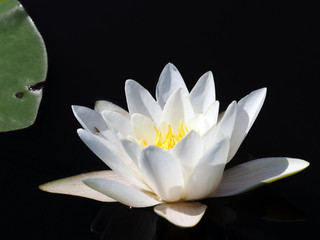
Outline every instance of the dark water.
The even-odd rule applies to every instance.
[[[77,1],[23,0],[22,2],[38,27],[46,43],[49,59],[49,70],[38,118],[34,126],[24,130],[0,134],[1,185],[1,229],[8,239],[170,239],[312,239],[318,234],[319,194],[318,171],[320,167],[318,156],[319,142],[318,84],[320,72],[319,37],[319,18],[315,6],[305,2],[263,1],[221,1],[181,3],[166,1]],[[86,199],[45,193],[38,190],[38,184],[84,172],[105,169],[105,165],[80,141],[75,130],[80,127],[72,114],[70,105],[75,104],[93,107],[96,100],[105,99],[125,107],[124,80],[131,78],[137,80],[154,94],[157,78],[167,62],[175,63],[190,89],[204,72],[213,70],[217,94],[222,110],[233,100],[238,100],[253,90],[263,87],[268,87],[267,98],[259,116],[232,163],[236,165],[249,157],[287,156],[305,159],[312,164],[303,172],[244,195],[232,198],[206,200],[209,208],[199,225],[192,229],[181,229],[173,226],[153,213],[152,209],[131,209],[116,203],[106,204]]]

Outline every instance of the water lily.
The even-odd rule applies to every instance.
[[[137,208],[154,206],[154,212],[176,225],[184,227],[190,227],[197,224],[205,212],[207,206],[198,201],[206,198],[230,196],[241,193],[262,185],[296,173],[307,167],[309,163],[303,160],[293,158],[281,157],[263,158],[247,162],[225,170],[226,164],[233,158],[256,118],[264,102],[266,94],[266,88],[255,90],[243,98],[239,102],[233,101],[224,112],[219,114],[219,104],[215,96],[215,87],[212,73],[208,72],[202,75],[190,92],[175,65],[168,63],[163,70],[156,87],[156,99],[143,87],[137,82],[133,80],[126,80],[125,89],[128,111],[108,101],[97,101],[94,110],[80,106],[72,106],[73,112],[83,128],[77,131],[83,141],[111,170],[87,173],[51,182],[40,186],[45,191],[81,196],[107,202],[117,201],[126,205]]]

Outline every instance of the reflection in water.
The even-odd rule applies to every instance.
[[[226,198],[208,199],[203,202],[208,205],[207,211],[199,224],[193,228],[180,228],[175,226],[163,219],[153,212],[153,208],[142,208],[144,209],[130,208],[118,203],[109,203],[104,206],[98,214],[92,224],[92,231],[101,234],[101,240],[129,239],[136,240],[149,240],[188,239],[192,240],[209,239],[225,240],[230,239],[274,239],[275,232],[264,231],[251,224],[250,218],[253,222],[258,219],[262,219],[270,221],[302,221],[304,218],[300,211],[284,198],[273,192],[266,186],[252,192],[235,197]],[[247,225],[242,221],[250,221]]]

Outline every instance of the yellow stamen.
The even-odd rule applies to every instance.
[[[156,132],[156,137],[154,143],[154,145],[162,148],[165,150],[167,150],[173,148],[183,137],[189,133],[189,131],[182,121],[180,121],[179,127],[177,133],[178,134],[174,134],[170,125],[169,123],[168,126],[168,130],[165,136],[159,130],[155,125],[154,128]],[[146,147],[148,145],[146,141],[144,140],[140,140],[140,145],[141,143],[142,147]]]

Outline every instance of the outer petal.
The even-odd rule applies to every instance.
[[[119,175],[114,172],[109,170],[99,171],[86,173],[73,176],[57,180],[40,185],[39,187],[41,190],[53,193],[65,194],[70,195],[84,197],[104,202],[113,202],[117,200],[115,200],[104,195],[83,184],[82,180],[85,178],[99,178],[112,180],[129,186],[132,185],[124,179]]]
[[[129,118],[130,118],[130,116],[128,112],[122,108],[117,105],[112,103],[112,102],[101,100],[100,100],[95,103],[95,105],[94,110],[99,113],[101,113],[106,110],[108,111],[112,111],[117,112],[123,115],[124,117]]]
[[[198,162],[202,155],[203,154],[204,146],[202,139],[199,134],[192,130],[189,134],[184,137],[171,149],[170,154],[176,158],[177,159],[178,159],[183,169],[185,180],[188,179],[194,167]]]
[[[87,178],[83,180],[86,185],[99,192],[128,206],[133,207],[147,207],[156,205],[162,202],[157,200],[153,197],[151,195],[129,186],[111,180],[96,178]]]
[[[133,80],[127,80],[125,84],[125,88],[126,98],[128,106],[129,111],[131,115],[134,113],[139,113],[146,116],[151,119],[157,124],[160,119],[161,113],[162,111],[159,105],[154,99],[150,93],[143,87],[140,84]]]
[[[200,77],[200,78],[190,93],[190,100],[192,105],[195,112],[196,113],[201,113],[205,112],[210,105],[215,101],[215,87],[213,77],[213,75],[211,71],[209,71]]]
[[[267,183],[269,183],[294,174],[301,171],[310,165],[309,163],[303,160],[291,158],[281,157],[276,158],[263,158],[247,162],[244,163],[231,168],[225,171],[224,175],[218,190],[213,196],[218,197],[230,196],[238,194],[255,188]]]
[[[183,79],[177,68],[171,63],[168,63],[164,68],[160,75],[159,80],[156,87],[156,98],[161,108],[163,108],[171,94],[177,90],[177,89],[181,88],[188,92],[187,88]]]
[[[123,137],[125,137],[129,135],[133,135],[133,131],[131,127],[131,124],[130,119],[129,119],[125,117],[120,113],[113,111],[104,110],[101,114],[106,122],[108,127],[117,132],[119,132],[121,133]]]
[[[241,99],[238,104],[237,112],[237,116],[231,140],[230,151],[228,158],[228,161],[230,161],[237,151],[245,137],[249,131],[257,116],[264,102],[266,95],[266,88],[262,88],[252,92],[248,95]]]
[[[175,92],[171,95],[166,104],[164,107],[162,114],[161,122],[165,121],[171,125],[173,131],[175,132],[178,130],[181,119],[185,125],[188,121],[190,119],[194,116],[194,112],[191,104],[186,92],[182,89],[180,88]]]
[[[216,190],[220,183],[223,173],[227,158],[229,147],[229,138],[221,141],[214,146],[200,159],[198,164],[195,167],[190,177],[186,187],[186,200],[193,200],[202,199],[207,197],[211,195]]]
[[[180,227],[192,227],[194,226],[200,221],[206,210],[207,206],[203,204],[196,202],[179,202],[181,203],[164,204],[158,205],[154,207],[154,210],[157,214],[166,219],[170,222]]]
[[[72,108],[74,114],[77,119],[83,128],[92,133],[97,133],[102,132],[107,130],[107,126],[103,119],[101,115],[95,111],[89,108],[81,106],[73,105]]]
[[[184,188],[184,179],[181,167],[177,159],[173,158],[170,154],[161,148],[154,146],[147,146],[141,153],[139,160],[139,165],[143,176],[147,184],[162,200],[169,201],[178,201],[182,196]]]
[[[107,165],[118,174],[125,178],[130,182],[131,182],[137,186],[145,189],[146,187],[142,182],[138,180],[140,176],[140,172],[139,171],[132,160],[128,158],[123,157],[119,158],[118,155],[123,156],[123,154],[119,153],[120,150],[106,140],[93,135],[86,131],[82,129],[78,129],[78,133],[80,137],[87,146]]]

